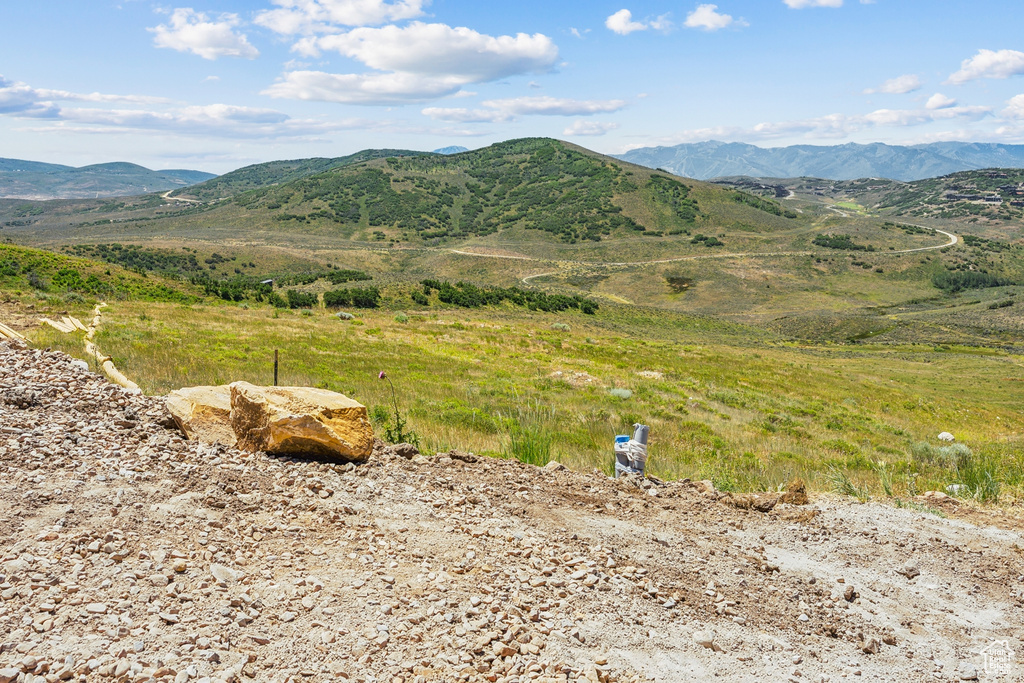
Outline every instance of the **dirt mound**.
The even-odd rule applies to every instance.
[[[786,680],[951,680],[971,666],[982,673],[981,649],[1000,639],[1019,652],[1024,580],[1021,534],[1004,517],[1003,529],[878,505],[823,499],[799,508],[780,499],[768,512],[733,507],[706,483],[623,480],[461,454],[415,455],[406,448],[378,447],[367,465],[328,465],[187,442],[167,425],[161,400],[132,395],[75,365],[64,355],[0,345],[0,395],[16,399],[0,401],[0,674],[21,680],[214,681],[475,681]]]

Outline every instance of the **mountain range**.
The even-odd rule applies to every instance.
[[[215,174],[198,171],[174,169],[154,171],[132,163],[116,162],[77,167],[5,158],[0,158],[0,198],[32,199],[37,200],[94,198],[133,195],[182,188],[214,178]]]
[[[986,168],[1024,168],[1024,146],[987,143],[942,142],[908,146],[895,146],[882,143],[861,144],[851,143],[833,146],[800,145],[774,148],[763,148],[748,144],[709,141],[665,147],[638,148],[616,157],[639,165],[663,169],[677,175],[698,179],[707,179],[732,176],[750,176],[766,178],[791,178],[808,176],[836,180],[849,180],[861,178],[881,178],[909,181],[945,175],[956,172]]]

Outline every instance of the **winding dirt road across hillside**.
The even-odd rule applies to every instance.
[[[815,255],[815,251],[787,251],[702,254],[643,261],[621,262],[600,262],[578,261],[561,262],[551,259],[509,254],[489,254],[463,250],[451,249],[451,253],[465,256],[550,263],[567,263],[573,265],[595,267],[624,267],[652,265],[695,260],[741,258],[764,258]],[[902,254],[942,249],[956,245],[960,240],[956,234],[935,228],[926,228],[946,236],[949,240],[944,244],[885,252],[889,254]],[[549,275],[557,274],[557,270],[528,276],[522,279],[524,284],[530,284],[530,280]]]

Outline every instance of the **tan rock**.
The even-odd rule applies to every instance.
[[[228,385],[220,386],[201,386],[184,388],[170,392],[166,402],[167,409],[179,427],[190,440],[197,440],[209,443],[220,443],[227,446],[235,446],[237,439],[230,422],[231,400],[231,391]]]
[[[305,455],[345,461],[361,461],[371,456],[373,445],[373,434],[366,407],[341,394],[321,389],[305,387],[259,387],[243,382],[231,384],[231,425],[238,440],[238,447],[244,450],[283,454]]]

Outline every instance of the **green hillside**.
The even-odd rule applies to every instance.
[[[625,163],[554,139],[524,139],[450,156],[371,152],[350,164],[324,168],[338,160],[306,160],[244,169],[176,198],[156,195],[111,201],[0,201],[0,235],[53,252],[8,245],[0,253],[0,287],[19,301],[19,315],[102,295],[111,305],[97,342],[146,391],[243,379],[266,384],[275,352],[280,352],[282,381],[336,389],[366,402],[380,432],[396,427],[381,369],[394,377],[409,425],[431,452],[457,447],[516,458],[519,443],[579,468],[607,467],[609,439],[636,421],[649,424],[659,440],[652,471],[660,476],[713,478],[720,487],[772,489],[798,475],[825,489],[838,471],[877,495],[962,483],[971,497],[992,500],[1000,494],[981,480],[1018,490],[1024,483],[1019,430],[1024,288],[1024,253],[1019,224],[894,217],[879,211],[867,193],[890,181],[865,181],[853,189],[801,178],[795,197],[756,181],[733,187],[704,183]],[[940,430],[953,431],[974,460],[953,460],[930,445]],[[77,342],[47,328],[31,332],[36,343],[76,352]],[[965,466],[980,475],[968,483]]]
[[[668,175],[634,167],[555,140],[525,138],[454,156],[390,157],[358,165],[339,168],[276,187],[248,192],[235,198],[235,203],[253,214],[276,221],[280,230],[319,229],[350,237],[368,229],[372,239],[422,243],[429,240],[451,241],[496,234],[512,228],[540,231],[569,244],[648,233],[652,236],[689,234],[704,224],[726,225],[743,221],[768,227],[783,227],[787,219],[783,210],[773,202],[696,183],[686,183]]]
[[[105,264],[89,259],[53,253],[48,251],[0,243],[0,292],[37,292],[40,296],[53,295],[67,296],[73,299],[85,297],[187,303],[198,302],[202,297],[201,290],[184,282],[148,274],[142,270],[131,271],[115,265]]]
[[[317,158],[268,162],[244,167],[194,186],[173,192],[172,196],[210,201],[233,196],[241,192],[285,183],[336,168],[351,165],[378,158],[389,157],[425,155],[430,153],[405,150],[382,149],[380,150],[365,150],[348,156],[333,158]]]
[[[224,299],[262,303],[270,298],[263,280],[275,280],[275,302],[300,303],[287,292],[322,295],[336,286],[332,271],[364,271],[385,300],[420,304],[413,295],[423,280],[463,281],[477,287],[518,288],[618,305],[638,305],[675,312],[717,317],[801,339],[1008,343],[1023,331],[1015,305],[1024,281],[1024,260],[1019,231],[926,219],[895,219],[879,213],[865,193],[891,187],[893,182],[868,180],[845,184],[811,179],[784,180],[800,190],[791,198],[775,184],[737,179],[738,188],[674,177],[551,139],[520,139],[452,156],[372,150],[340,159],[313,159],[249,167],[196,187],[194,197],[169,198],[153,195],[118,201],[0,202],[0,229],[18,241],[184,279]],[[430,299],[430,307],[448,305],[444,300]]]
[[[164,170],[154,171],[132,163],[118,162],[91,165],[78,168],[53,164],[0,158],[0,197],[45,200],[125,196],[177,189],[212,178],[214,174],[189,170]]]

